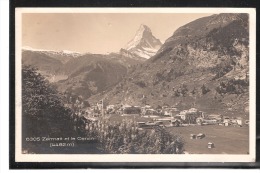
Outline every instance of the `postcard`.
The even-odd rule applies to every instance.
[[[22,162],[213,162],[255,162],[256,148],[256,93],[256,16],[254,8],[16,8],[15,15],[15,162]]]

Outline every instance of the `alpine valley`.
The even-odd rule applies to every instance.
[[[223,115],[236,116],[243,116],[248,115],[249,95],[249,35],[248,16],[245,14],[219,14],[198,19],[183,26],[176,30],[172,36],[168,38],[155,55],[143,63],[131,68],[127,76],[108,92],[92,96],[89,100],[97,100],[102,98],[111,104],[119,103],[123,102],[132,105],[144,105],[148,104],[154,107],[166,105],[173,106],[183,110],[191,107],[195,107],[208,113],[219,113]]]
[[[209,113],[214,113],[217,111],[222,114],[243,115],[248,115],[249,95],[249,28],[248,15],[244,14],[233,14],[219,14],[201,18],[191,22],[179,28],[162,44],[160,40],[154,37],[150,28],[145,25],[141,25],[133,39],[129,42],[118,52],[107,54],[93,54],[89,53],[83,54],[67,51],[58,51],[36,50],[29,48],[23,49],[22,56],[22,61],[23,65],[31,65],[37,67],[40,73],[44,75],[51,82],[55,85],[60,92],[71,92],[77,95],[81,95],[92,103],[96,102],[102,98],[106,104],[123,103],[133,105],[143,105],[148,104],[154,106],[170,105],[183,109],[194,107]]]

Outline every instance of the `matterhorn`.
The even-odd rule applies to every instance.
[[[126,50],[131,53],[143,58],[149,59],[151,57],[156,54],[157,50],[158,51],[162,44],[160,40],[154,37],[152,33],[150,28],[147,26],[142,24],[136,33],[133,39],[129,42],[127,44],[124,48]]]

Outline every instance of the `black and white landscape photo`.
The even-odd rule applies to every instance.
[[[250,114],[250,63],[251,59],[250,52],[250,13],[224,13],[212,11],[212,13],[88,13],[53,12],[43,13],[33,12],[21,14],[20,37],[20,53],[21,109],[21,114],[19,119],[21,124],[20,139],[21,146],[18,152],[23,155],[29,155],[48,154],[49,158],[54,154],[101,155],[118,154],[133,155],[163,154],[173,158],[179,155],[204,155],[207,162],[207,155],[223,156],[227,157],[254,154],[250,148],[250,128],[253,124]]]

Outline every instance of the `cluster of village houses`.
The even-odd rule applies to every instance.
[[[156,126],[170,127],[174,126],[176,127],[180,126],[199,125],[215,125],[232,126],[230,125],[241,127],[245,125],[248,126],[249,124],[249,120],[244,120],[240,117],[232,118],[218,114],[208,114],[195,108],[191,108],[186,110],[179,110],[175,107],[165,106],[154,108],[150,105],[140,106],[134,106],[126,104],[122,104],[110,105],[104,106],[103,101],[101,101],[96,104],[88,106],[85,106],[84,102],[77,99],[75,104],[68,104],[67,106],[75,110],[74,116],[76,116],[75,120],[82,123],[80,127],[85,128],[85,124],[96,122],[98,121],[98,117],[110,115],[125,116],[139,116],[148,119],[144,122],[137,122],[139,129],[153,128]],[[205,137],[205,134],[201,133],[197,134],[190,134],[190,139],[201,139]],[[215,148],[214,143],[209,142],[207,148]]]
[[[79,111],[79,116],[92,117],[96,117],[103,116],[108,114],[112,114],[112,115],[116,114],[122,116],[131,116],[136,115],[141,116],[147,118],[153,119],[153,122],[150,121],[146,123],[154,124],[166,124],[170,122],[170,126],[177,126],[184,125],[182,126],[193,124],[202,125],[206,125],[215,124],[227,126],[234,125],[240,126],[249,124],[249,121],[247,119],[246,121],[239,117],[235,118],[226,117],[219,114],[208,114],[195,108],[191,108],[186,110],[179,111],[176,107],[164,106],[156,109],[149,105],[146,105],[142,107],[138,106],[134,106],[126,104],[108,105],[105,108],[102,101],[93,106],[85,108],[81,113]]]

